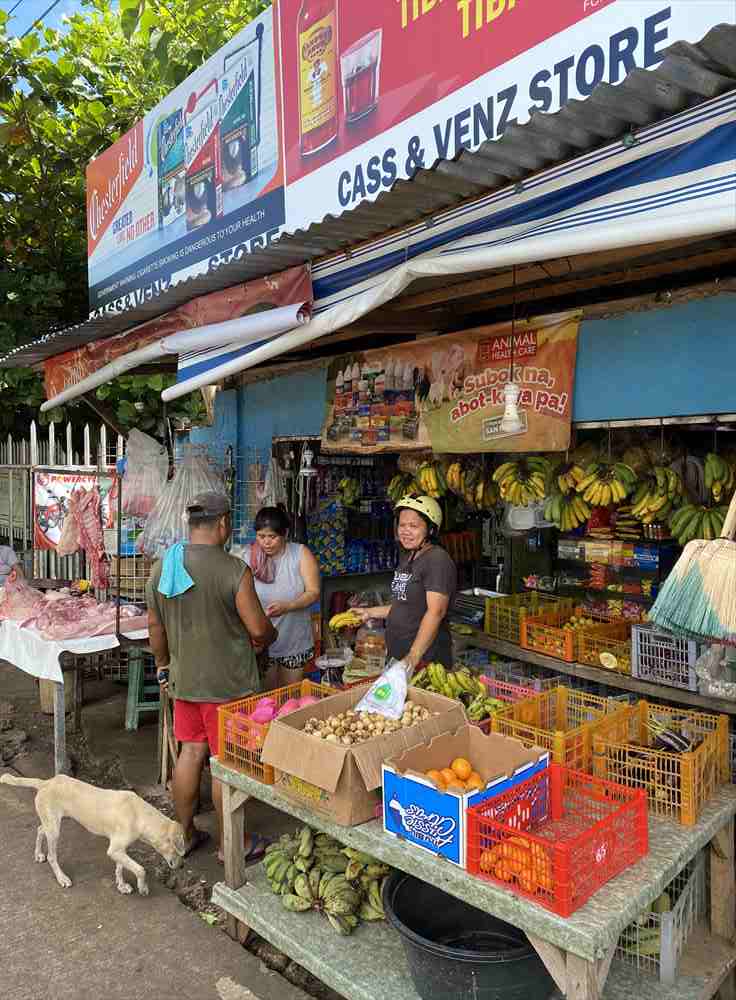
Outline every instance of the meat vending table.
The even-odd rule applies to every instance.
[[[68,679],[73,686],[70,731],[78,731],[81,720],[83,670],[86,659],[94,654],[132,645],[143,647],[147,646],[148,632],[142,631],[119,637],[113,634],[80,639],[53,641],[45,639],[33,628],[21,628],[15,621],[0,622],[0,660],[4,660],[34,677],[54,683],[54,725],[55,773],[62,773],[69,769],[66,751],[65,685]]]
[[[734,907],[734,816],[736,812],[736,787],[723,787],[707,806],[697,827],[688,828],[666,821],[649,819],[650,851],[644,859],[605,886],[582,908],[566,920],[497,886],[468,876],[464,871],[385,834],[379,820],[353,827],[341,827],[290,801],[276,786],[266,786],[212,759],[212,775],[223,783],[225,882],[215,885],[212,900],[229,914],[229,932],[243,941],[252,928],[349,1000],[418,1000],[399,938],[387,925],[364,925],[347,941],[338,937],[326,922],[287,912],[268,888],[261,865],[246,870],[243,863],[244,807],[249,798],[258,799],[452,895],[524,930],[554,979],[561,994],[571,1000],[696,1000],[706,1000],[720,991],[724,1000],[732,1000],[732,971],[736,963]],[[710,845],[711,892],[711,930],[700,929],[692,941],[698,948],[686,951],[681,963],[681,974],[674,986],[664,986],[654,978],[638,976],[632,968],[612,960],[620,934],[706,845]]]

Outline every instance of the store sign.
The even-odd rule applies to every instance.
[[[284,189],[277,87],[278,76],[273,34],[273,13],[271,8],[247,26],[107,151],[89,164],[87,171],[88,272],[92,315],[124,311],[162,294],[172,285],[206,272],[267,245],[280,234],[285,220]]]
[[[570,314],[516,324],[512,334],[509,324],[336,358],[329,369],[327,410],[322,437],[322,449],[344,452],[369,453],[429,448],[437,453],[514,452],[560,451],[569,447],[579,318]],[[504,388],[511,377],[519,389],[520,431],[509,434],[500,427],[504,410]]]
[[[33,481],[33,504],[34,548],[55,551],[59,542],[72,493],[80,490],[85,492],[99,488],[101,501],[100,514],[104,531],[114,528],[117,499],[117,480],[112,477],[101,477],[97,475],[76,473],[35,471]]]
[[[476,149],[485,141],[499,138],[511,124],[527,122],[533,111],[554,112],[573,99],[586,99],[599,83],[619,84],[634,68],[652,68],[661,61],[663,50],[677,41],[699,42],[713,25],[734,21],[733,0],[702,0],[674,3],[663,0],[462,0],[278,0],[283,80],[288,227],[293,231],[357,206],[440,159],[451,159],[464,149]]]
[[[282,272],[275,276],[268,276],[194,299],[154,320],[137,327],[133,331],[96,341],[44,360],[45,397],[50,400],[115,360],[175,333],[239,318],[253,311],[281,307],[297,301],[310,302],[313,294],[309,269],[305,266],[299,266]]]

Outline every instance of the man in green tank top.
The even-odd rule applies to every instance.
[[[154,565],[147,587],[150,646],[154,655],[160,683],[167,683],[174,698],[174,736],[183,744],[173,776],[173,794],[177,817],[183,826],[190,852],[206,837],[193,823],[205,761],[218,753],[218,705],[258,691],[260,686],[255,652],[273,643],[278,634],[265,614],[256,593],[251,571],[243,561],[226,553],[224,549],[232,531],[229,498],[216,492],[199,494],[187,508],[191,541],[184,547],[175,547]],[[222,858],[222,793],[220,783],[213,779],[212,789],[217,815]],[[250,855],[256,843],[251,840]]]

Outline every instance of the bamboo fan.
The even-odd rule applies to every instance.
[[[736,491],[732,498],[720,538],[713,541],[695,540],[688,543],[662,588],[648,617],[656,624],[677,632],[683,632],[698,639],[736,646],[736,540]]]

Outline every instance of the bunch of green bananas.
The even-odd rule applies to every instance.
[[[543,500],[546,495],[551,474],[551,466],[546,458],[532,456],[505,462],[494,471],[493,479],[499,485],[501,499],[516,506],[526,506],[535,501]]]
[[[680,505],[684,489],[681,477],[671,467],[655,466],[643,479],[631,498],[631,515],[644,524],[665,523],[673,510]]]
[[[697,539],[711,540],[720,537],[727,512],[727,506],[711,507],[687,503],[672,514],[669,522],[673,537],[683,546],[688,542]]]
[[[347,936],[356,928],[361,920],[372,921],[383,919],[382,886],[391,869],[371,856],[342,845],[327,834],[317,833],[305,825],[295,837],[285,836],[268,848],[263,862],[269,884],[275,894],[280,895],[284,908],[292,912],[306,912],[313,909],[323,914],[338,933]]]
[[[585,478],[585,471],[583,467],[574,462],[563,462],[554,469],[552,474],[553,482],[553,486],[556,486],[563,495],[567,495],[576,490],[577,484]]]
[[[424,462],[419,467],[416,474],[416,481],[419,487],[419,492],[425,495],[438,499],[446,494],[448,487],[444,471],[440,462]]]
[[[465,667],[450,672],[440,663],[431,663],[414,675],[411,685],[427,690],[461,701],[466,708],[468,716],[474,721],[480,721],[488,717],[503,706],[503,702],[488,696],[486,686]]]
[[[554,523],[560,531],[572,531],[588,520],[591,515],[591,508],[582,497],[573,491],[565,495],[557,493],[545,501],[544,512],[545,519]]]
[[[705,460],[705,487],[712,495],[714,500],[718,502],[724,497],[730,497],[736,484],[736,472],[731,464],[723,458],[714,453],[709,453]]]
[[[604,507],[619,503],[627,497],[634,488],[637,482],[637,475],[631,467],[622,462],[607,462],[597,461],[588,465],[585,469],[585,475],[576,485],[576,490],[590,506]]]
[[[421,492],[419,485],[413,476],[408,474],[398,473],[391,479],[387,489],[387,493],[391,501],[395,505],[408,494],[417,493]]]
[[[359,483],[356,479],[349,477],[343,477],[338,484],[337,492],[344,507],[352,507],[356,506],[360,498],[361,488]]]

